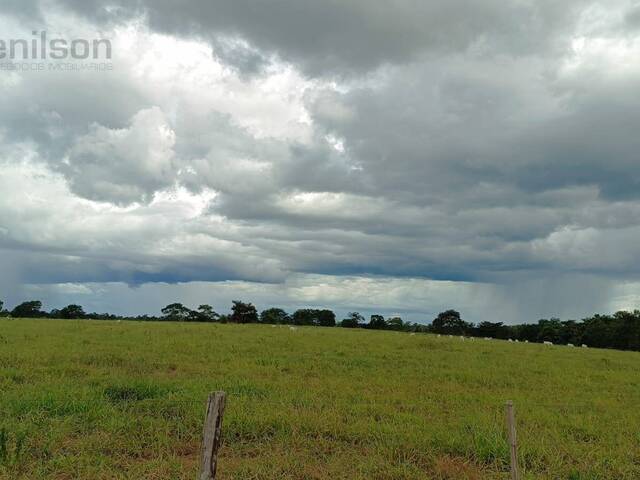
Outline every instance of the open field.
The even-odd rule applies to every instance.
[[[588,480],[640,479],[640,354],[634,353],[477,340],[473,342],[432,336],[343,329],[303,328],[296,330],[253,325],[183,324],[33,320],[0,320],[0,431],[0,479],[195,479],[205,402],[209,390],[227,390],[229,397],[225,419],[219,477],[225,479],[508,479],[508,454],[503,409],[504,400],[513,399],[516,405],[521,462],[527,478]]]

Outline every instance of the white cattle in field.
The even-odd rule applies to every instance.
[[[567,345],[568,347],[572,347],[573,349],[574,345],[572,343],[568,343]]]
[[[587,348],[589,347],[585,344],[582,344],[582,348]]]
[[[553,345],[553,343],[548,341],[544,341],[544,343],[543,341],[544,345]]]

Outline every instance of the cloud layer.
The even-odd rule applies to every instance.
[[[321,305],[366,309],[358,298],[363,284],[395,282],[411,294],[373,298],[383,310],[422,319],[441,307],[463,303],[469,317],[523,321],[554,313],[575,317],[597,310],[634,306],[640,222],[639,122],[640,48],[639,6],[633,2],[427,2],[404,0],[384,6],[365,1],[189,2],[184,5],[166,1],[113,2],[35,1],[3,4],[0,23],[12,38],[30,38],[35,26],[73,38],[107,37],[113,41],[113,71],[1,71],[0,80],[0,253],[8,301],[18,301],[35,288],[50,299],[66,285],[80,285],[72,292],[138,288],[159,289],[189,298],[188,288],[249,292],[266,304]],[[420,291],[445,284],[439,300]],[[306,290],[290,289],[291,282],[306,282]],[[335,289],[351,292],[346,298],[335,298]]]

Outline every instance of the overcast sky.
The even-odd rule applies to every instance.
[[[259,307],[330,307],[341,315],[352,310],[397,314],[414,321],[429,321],[442,309],[457,308],[467,320],[534,321],[543,317],[581,318],[587,314],[637,308],[640,295],[640,1],[520,0],[272,0],[136,0],[3,0],[0,9],[0,39],[34,39],[33,31],[68,39],[110,39],[113,47],[110,71],[0,71],[0,299],[9,305],[39,297],[49,309],[76,302],[91,310],[130,314],[153,313],[174,300],[193,307],[205,302],[226,313],[233,298],[253,301]]]

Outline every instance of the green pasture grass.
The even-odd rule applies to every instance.
[[[220,479],[389,479],[509,479],[504,404],[507,399],[515,402],[520,447],[519,458],[526,479],[611,480],[640,478],[640,355],[636,353],[480,340],[471,341],[430,335],[358,330],[237,325],[33,320],[0,320],[0,480],[76,479],[191,480],[196,478],[206,398],[210,391],[223,390],[228,393],[219,470]]]

